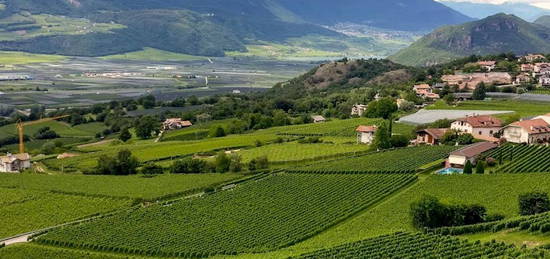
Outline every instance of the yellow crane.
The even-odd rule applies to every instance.
[[[16,126],[18,131],[19,137],[19,153],[25,153],[24,138],[24,127],[28,126],[42,123],[56,120],[68,117],[71,115],[64,115],[62,116],[52,117],[48,118],[44,118],[39,120],[27,122],[18,121]]]

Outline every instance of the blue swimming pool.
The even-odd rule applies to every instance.
[[[463,173],[463,169],[451,168],[444,168],[446,169],[442,169],[438,171],[437,170],[437,174],[444,175],[457,174],[461,174]]]

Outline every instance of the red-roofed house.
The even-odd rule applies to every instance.
[[[475,136],[480,136],[488,138],[493,136],[493,135],[501,130],[502,126],[502,121],[494,117],[486,115],[480,116],[471,116],[463,118],[457,120],[451,124],[451,129],[456,130],[463,133],[467,133],[471,134]]]
[[[529,144],[544,143],[550,143],[550,124],[542,118],[538,118],[540,119],[527,120],[515,122],[505,127],[503,131],[503,136],[508,142],[515,143],[525,143]]]
[[[168,120],[167,118],[163,124],[163,129],[166,130],[171,130],[184,128],[189,127],[193,125],[190,121],[184,121],[180,118],[169,118]]]
[[[417,131],[417,135],[416,144],[439,145],[440,141],[445,134],[449,129],[445,128],[428,128],[421,130]]]
[[[498,147],[498,144],[491,142],[480,142],[473,144],[460,149],[451,153],[447,161],[447,167],[459,168],[463,168],[469,160],[472,164],[476,164],[478,158],[481,154],[497,147]]]
[[[371,144],[373,141],[377,130],[377,126],[368,126],[361,125],[356,128],[357,135],[357,141],[358,143],[367,144]]]
[[[533,72],[534,70],[534,65],[530,64],[521,64],[521,72]]]
[[[482,67],[480,68],[483,68],[490,72],[491,71],[496,67],[496,61],[480,61],[476,63]]]

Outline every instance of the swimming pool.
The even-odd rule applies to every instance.
[[[463,173],[463,169],[451,168],[444,168],[446,169],[442,169],[436,172],[437,174],[444,175],[457,174],[461,174]]]

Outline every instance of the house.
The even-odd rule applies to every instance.
[[[479,142],[474,144],[473,144],[460,149],[451,153],[450,154],[448,159],[446,162],[446,167],[463,168],[466,164],[469,160],[472,164],[476,164],[478,157],[483,153],[498,147],[498,144],[493,142]]]
[[[521,68],[520,66],[521,72],[533,72],[534,70],[534,65],[530,64],[521,64]]]
[[[357,104],[352,107],[351,115],[353,116],[355,115],[361,117],[367,109],[367,105],[359,104]]]
[[[460,90],[466,89],[468,90],[472,90],[476,88],[478,84],[482,82],[489,85],[507,85],[512,84],[513,78],[509,73],[505,72],[492,72],[488,73],[474,73],[466,74],[450,75],[446,75],[442,76],[442,80],[450,86],[458,86]]]
[[[485,138],[492,138],[494,134],[500,131],[502,127],[502,121],[494,117],[488,115],[476,116],[470,116],[456,120],[451,125],[451,129],[464,133],[468,133],[474,135],[474,137],[483,139],[488,140]]]
[[[313,115],[315,116],[311,116],[312,119],[314,123],[321,123],[326,122],[326,120],[323,116],[317,115]]]
[[[550,68],[550,63],[536,63],[533,68],[533,71],[535,75],[539,75],[541,72]]]
[[[550,75],[544,75],[539,78],[539,84],[543,86],[550,86]]]
[[[517,76],[514,83],[517,85],[521,85],[523,83],[531,83],[532,78],[531,78],[530,74],[526,73],[522,73]]]
[[[476,63],[483,69],[490,72],[491,71],[496,68],[496,61],[480,61]]]
[[[375,134],[377,130],[377,126],[368,126],[361,125],[356,128],[357,135],[357,143],[367,144],[371,144],[375,138]]]
[[[550,143],[550,123],[543,118],[549,117],[547,120],[550,120],[550,115],[545,115],[537,119],[527,120],[515,122],[503,128],[503,136],[508,142],[515,143],[524,143],[528,144],[545,143]]]
[[[539,60],[545,60],[546,58],[545,56],[538,54],[530,54],[528,55],[523,57],[526,61],[531,63]]]
[[[436,145],[440,144],[440,141],[448,130],[450,129],[446,128],[429,128],[421,130],[420,130],[415,133],[417,133],[416,144],[418,145],[422,144],[431,145]]]
[[[550,123],[550,113],[543,115],[534,117],[534,119],[541,119],[545,120],[549,125]]]
[[[170,119],[166,119],[164,123],[163,121],[163,129],[166,130],[172,130],[184,128],[189,127],[193,125],[190,121],[185,121],[180,118],[168,118]]]
[[[432,99],[438,99],[441,97],[437,94],[433,93],[433,90],[431,86],[427,84],[418,84],[420,85],[415,85],[414,84],[413,89],[417,95],[417,96]]]
[[[30,169],[31,167],[31,159],[29,154],[27,153],[18,154],[14,155],[9,153],[5,156],[0,156],[0,172],[11,173],[16,173],[26,169]]]

